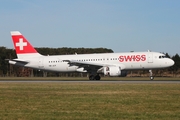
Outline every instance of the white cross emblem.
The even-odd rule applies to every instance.
[[[16,43],[16,47],[19,47],[21,51],[22,50],[23,50],[25,45],[26,46],[27,46],[27,42],[23,42],[23,38],[20,38],[18,43]]]

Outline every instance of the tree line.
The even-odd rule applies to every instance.
[[[20,74],[24,72],[25,77],[27,72],[28,75],[27,76],[29,76],[29,73],[30,71],[31,76],[42,76],[43,72],[44,71],[32,70],[33,69],[18,67],[20,66],[10,65],[7,60],[8,59],[12,59],[17,58],[16,53],[14,49],[9,49],[5,47],[0,47],[0,76],[24,76]],[[61,48],[35,48],[40,54],[45,55],[60,55],[77,54],[82,54],[99,53],[113,53],[113,50],[105,48],[70,48],[65,47]],[[53,73],[48,73],[48,76],[57,76],[57,74],[60,75],[66,75],[67,77],[67,74],[63,73],[55,73],[51,72]]]
[[[14,49],[10,49],[5,47],[0,47],[0,76],[8,76],[6,77],[13,76],[44,76],[42,75],[51,76],[72,76],[70,77],[77,76],[85,76],[88,74],[84,73],[57,73],[51,72],[45,73],[42,71],[35,70],[27,68],[17,67],[19,66],[10,65],[6,59],[13,59],[17,57]],[[59,55],[76,54],[81,54],[100,53],[113,53],[113,50],[105,48],[70,48],[64,47],[62,48],[36,48],[36,49],[40,54],[45,55]],[[180,57],[177,53],[173,56],[169,56],[167,52],[166,55],[166,56],[174,60],[175,62],[175,64],[171,67],[164,69],[154,70],[153,73],[158,76],[162,76],[166,74],[170,75],[171,76],[176,76],[180,75]],[[148,70],[143,70],[141,71],[129,71],[130,74],[129,75],[135,74],[138,76],[142,76],[148,74]]]

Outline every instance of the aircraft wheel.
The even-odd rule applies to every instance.
[[[150,80],[153,80],[155,78],[152,76],[150,76]]]
[[[95,78],[95,80],[100,80],[102,78],[98,75],[96,75]]]
[[[95,79],[94,75],[90,75],[89,78],[89,80],[94,80]]]

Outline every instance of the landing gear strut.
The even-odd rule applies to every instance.
[[[89,80],[100,80],[101,78],[98,73],[97,75],[93,76],[95,75],[90,75],[89,78]]]
[[[153,80],[154,79],[152,71],[153,70],[149,70],[150,76],[150,80]]]

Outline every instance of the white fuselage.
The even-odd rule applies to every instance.
[[[174,61],[166,57],[164,54],[156,52],[136,52],[114,53],[92,54],[84,54],[64,55],[48,56],[44,56],[38,53],[36,50],[24,36],[18,31],[11,31],[12,40],[16,51],[17,57],[17,59],[8,60],[10,64],[13,64],[19,66],[32,68],[35,69],[46,71],[63,72],[86,72],[90,73],[89,78],[89,80],[100,80],[101,78],[98,74],[103,74],[109,76],[125,76],[127,70],[140,70],[149,69],[150,75],[150,79],[152,80],[153,79],[152,72],[151,68],[152,69],[164,68],[172,66],[174,63]]]
[[[18,62],[12,62],[14,63],[9,62],[12,64],[16,64],[21,66],[28,67],[36,69],[48,71],[63,72],[83,72],[83,68],[82,71],[79,66],[74,65],[70,65],[66,60],[70,60],[76,61],[82,63],[93,64],[97,64],[101,65],[105,67],[110,65],[114,66],[118,66],[123,70],[136,70],[151,69],[155,69],[168,67],[173,65],[174,61],[170,59],[165,57],[164,54],[163,54],[156,52],[126,52],[124,53],[113,53],[93,54],[84,54],[64,55],[47,56],[29,57],[28,56],[22,59],[29,61],[27,64],[18,64]]]

